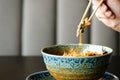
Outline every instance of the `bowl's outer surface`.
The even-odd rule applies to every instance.
[[[61,45],[49,47],[46,48],[41,51],[43,56],[44,61],[48,70],[52,76],[53,76],[57,79],[62,80],[79,80],[83,79],[85,80],[90,79],[88,80],[92,79],[91,80],[99,78],[103,75],[109,63],[109,59],[112,52],[112,49],[108,48],[109,47],[105,47],[103,48],[108,52],[110,53],[101,56],[97,56],[83,57],[69,57],[61,56],[62,52],[69,50],[72,46],[73,47],[77,50],[82,50],[83,47],[84,49],[89,48],[91,50],[95,50],[100,51],[103,47],[103,46],[96,45],[92,45],[92,46],[87,44],[87,45],[80,46],[78,45]],[[56,54],[58,55],[55,55]]]

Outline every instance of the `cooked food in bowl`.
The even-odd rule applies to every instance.
[[[48,47],[45,48],[41,50],[46,67],[52,76],[57,80],[98,80],[104,73],[107,68],[107,67],[109,63],[109,59],[112,52],[112,50],[111,48],[99,45],[85,44],[80,45],[78,44],[66,44],[64,45],[55,45]],[[83,55],[84,51],[86,53],[94,53],[94,55],[89,55],[85,54]],[[72,54],[80,54],[76,56],[72,55],[69,55],[70,52],[72,52]]]
[[[78,57],[83,56],[97,56],[107,54],[107,51],[103,50],[102,52],[92,51],[86,50],[86,49],[82,52],[76,52],[72,47],[68,52],[64,52],[63,56],[74,56]]]

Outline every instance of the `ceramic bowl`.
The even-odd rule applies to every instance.
[[[96,80],[100,78],[105,72],[109,63],[109,61],[112,51],[112,49],[108,47],[100,45],[84,44],[81,45],[77,44],[66,44],[62,45],[55,45],[48,47],[42,49],[41,52],[43,56],[43,57],[46,67],[52,76],[57,80]],[[84,50],[85,49],[92,51],[94,51],[101,52],[103,49],[108,52],[107,54],[96,56],[87,56],[81,57],[83,56],[79,57],[69,56],[63,56],[64,51],[65,52],[68,52],[71,48],[77,51],[81,51],[80,52]]]

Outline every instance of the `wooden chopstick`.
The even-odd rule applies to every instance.
[[[79,24],[77,29],[77,33],[76,35],[78,38],[80,29],[82,23],[86,16],[89,10],[92,3],[92,0],[89,0],[88,6],[87,6],[85,11]],[[98,5],[92,13],[88,20],[91,21],[92,18],[98,9],[100,5],[101,5],[104,0],[101,0],[98,4]]]
[[[80,28],[81,26],[82,21],[83,21],[87,14],[89,10],[92,3],[92,0],[90,0],[87,6],[85,11],[79,24],[78,27],[76,36],[78,37]]]
[[[90,21],[98,9],[100,5],[101,5],[104,0],[101,0],[95,10],[94,10],[89,18],[89,22]]]
[[[90,0],[87,7],[85,11],[79,24],[80,25],[82,21],[86,16],[89,10],[92,3],[92,0]]]

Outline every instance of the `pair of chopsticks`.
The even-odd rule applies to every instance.
[[[79,35],[80,29],[83,29],[80,27],[84,26],[82,25],[84,20],[85,19],[87,14],[89,10],[91,5],[92,5],[92,0],[89,0],[89,2],[84,13],[80,22],[78,26],[77,32],[76,36],[78,37]],[[88,19],[89,23],[90,22],[95,13],[98,9],[101,4],[104,0],[100,0],[100,1],[95,9],[92,13],[90,17]]]

